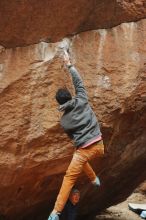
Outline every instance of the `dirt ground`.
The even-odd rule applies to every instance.
[[[141,220],[142,218],[138,215],[132,211],[128,209],[128,203],[142,203],[146,204],[146,195],[138,193],[133,193],[127,200],[115,206],[113,206],[105,210],[102,214],[97,216],[96,220]]]

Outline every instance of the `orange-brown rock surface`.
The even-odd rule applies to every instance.
[[[108,28],[119,24],[123,22],[135,21],[146,17],[146,4],[145,0],[77,0],[20,0],[22,1],[14,0],[5,0],[0,2],[0,44],[7,47],[23,46],[25,45],[37,43],[42,40],[48,42],[55,42],[61,39],[65,36],[72,35],[79,32],[93,29],[102,28]]]
[[[26,1],[21,1],[20,8],[11,7],[7,10],[11,13],[18,10],[28,22],[29,28],[18,36],[17,31],[22,28],[24,23],[18,20],[17,13],[15,14],[17,22],[11,22],[11,28],[9,21],[5,31],[0,32],[1,45],[0,50],[0,162],[0,218],[4,217],[9,220],[16,219],[44,219],[52,208],[61,184],[64,173],[70,161],[73,151],[72,144],[63,131],[59,124],[59,119],[61,115],[58,111],[54,97],[57,89],[62,86],[67,86],[73,93],[73,87],[68,72],[63,66],[63,62],[58,49],[59,42],[53,43],[42,42],[24,47],[4,48],[4,45],[8,47],[17,45],[28,44],[41,40],[42,35],[39,31],[43,32],[45,38],[50,31],[55,41],[68,34],[82,30],[78,25],[86,22],[81,22],[83,18],[76,24],[70,23],[69,27],[74,29],[69,30],[65,27],[58,30],[52,22],[52,33],[46,23],[42,27],[37,27],[33,18],[29,17],[25,10],[30,10],[38,6],[27,7]],[[79,179],[77,186],[81,191],[80,214],[82,219],[91,219],[91,213],[96,215],[98,211],[122,201],[146,178],[146,60],[146,19],[137,22],[125,23],[113,28],[88,31],[69,37],[72,61],[80,72],[86,86],[91,104],[101,124],[106,151],[105,157],[93,161],[92,165],[101,178],[102,186],[98,190],[91,186],[88,180],[84,175]],[[97,6],[87,19],[87,23],[82,27],[89,29],[103,26],[108,27],[129,19],[137,20],[145,15],[145,1],[108,1],[108,6],[104,2],[103,6],[109,7],[109,13],[113,14],[110,7],[112,3],[122,7],[118,11],[124,14],[114,19],[115,23],[101,18],[102,23],[97,23],[94,16]],[[0,5],[5,6],[6,13],[8,1],[2,1]],[[134,6],[129,10],[125,10],[129,4]],[[16,1],[12,1],[10,6],[15,6]],[[105,18],[111,18],[102,12]],[[57,20],[50,17],[57,25]],[[44,33],[43,28],[50,30]],[[56,2],[50,1],[51,6]],[[40,5],[40,12],[44,13]],[[3,17],[4,24],[7,18]],[[41,17],[37,16],[42,23]],[[2,21],[0,18],[0,27]],[[11,35],[15,34],[16,38]]]

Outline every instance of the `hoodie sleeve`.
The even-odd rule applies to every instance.
[[[88,100],[87,94],[84,86],[83,81],[79,73],[74,66],[72,66],[72,65],[68,67],[70,73],[72,77],[72,79],[74,86],[77,98],[78,97],[83,98],[87,100]]]

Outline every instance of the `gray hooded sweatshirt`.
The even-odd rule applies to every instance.
[[[68,67],[68,68],[72,77],[73,85],[74,83],[75,92],[76,96],[72,98],[73,99],[60,106],[59,110],[64,112],[64,113],[61,119],[61,124],[64,129],[64,130],[68,135],[74,142],[74,144],[77,148],[84,145],[89,143],[96,138],[100,137],[101,135],[99,124],[95,115],[88,102],[88,99],[86,91],[84,87],[83,82],[80,75],[74,66],[73,66]]]

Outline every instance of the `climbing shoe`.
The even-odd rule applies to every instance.
[[[48,219],[49,220],[59,220],[59,217],[57,213],[51,213]]]
[[[93,185],[99,187],[101,185],[100,180],[98,176],[97,175],[94,181],[92,181],[92,183]]]

